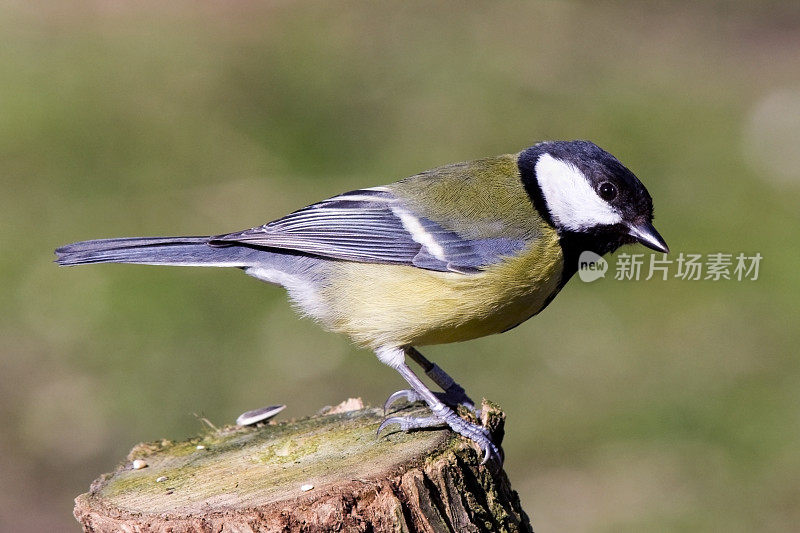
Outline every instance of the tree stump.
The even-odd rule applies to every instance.
[[[447,430],[437,430],[374,435],[384,413],[371,407],[337,413],[333,411],[297,421],[261,424],[255,427],[228,427],[182,442],[163,441],[136,445],[116,471],[101,476],[91,486],[89,492],[76,497],[74,515],[86,531],[168,532],[366,531],[428,532],[533,531],[504,471],[494,464],[480,466],[481,456],[475,445]],[[502,439],[504,415],[496,408],[484,402],[484,422]],[[405,415],[420,411],[419,406],[409,406]]]

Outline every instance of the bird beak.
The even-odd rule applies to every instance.
[[[669,248],[664,240],[650,222],[645,222],[637,225],[628,224],[628,235],[634,237],[638,242],[651,249],[665,253],[669,253]]]

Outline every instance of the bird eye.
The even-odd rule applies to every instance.
[[[617,189],[612,183],[608,182],[602,182],[598,188],[599,195],[606,201],[610,201],[614,199],[617,195]]]

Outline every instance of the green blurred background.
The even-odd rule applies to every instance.
[[[61,270],[53,264],[52,248],[79,239],[116,236],[219,233],[250,227],[344,190],[382,184],[441,164],[519,150],[541,139],[589,138],[612,152],[642,178],[655,199],[657,225],[675,253],[759,252],[764,256],[758,281],[573,281],[544,314],[505,335],[425,350],[476,395],[497,401],[508,411],[507,471],[538,531],[791,531],[800,524],[800,374],[798,312],[800,251],[800,5],[796,2],[505,2],[477,3],[339,2],[181,2],[3,2],[0,6],[0,276],[0,531],[74,531],[71,500],[140,441],[191,436],[203,429],[195,414],[225,425],[244,410],[272,403],[288,403],[285,416],[303,416],[353,395],[377,405],[404,383],[395,373],[343,339],[295,317],[281,291],[232,270],[104,265]]]

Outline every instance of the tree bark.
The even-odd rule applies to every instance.
[[[504,471],[497,465],[480,466],[480,453],[472,443],[446,430],[386,434],[378,438],[374,433],[384,414],[378,409],[368,408],[316,416],[292,422],[260,424],[256,427],[228,427],[182,442],[163,441],[136,445],[116,471],[101,476],[75,502],[74,514],[86,532],[126,531],[135,532],[260,532],[287,531],[500,532],[531,532],[531,525]],[[496,407],[484,403],[484,422],[500,440],[505,416]],[[412,414],[420,408],[411,407],[402,414]]]

